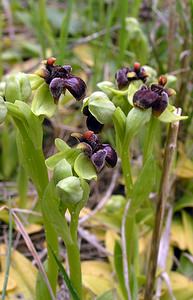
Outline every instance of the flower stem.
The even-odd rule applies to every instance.
[[[148,125],[148,131],[145,140],[144,150],[143,155],[143,163],[145,163],[145,162],[152,152],[153,150],[154,142],[156,135],[157,128],[158,122],[158,120],[154,117],[152,116],[150,121]]]
[[[82,298],[82,285],[81,268],[80,255],[80,251],[78,246],[77,235],[78,219],[79,215],[74,212],[71,213],[71,218],[70,229],[71,235],[73,242],[72,244],[66,244],[67,253],[69,266],[70,270],[70,278],[74,287],[76,290],[81,300]]]
[[[145,290],[145,295],[144,300],[151,300],[153,296],[155,277],[157,266],[157,262],[160,240],[164,222],[165,211],[167,199],[169,194],[170,182],[170,174],[176,147],[178,131],[179,126],[179,122],[174,122],[176,123],[171,124],[169,129],[167,143],[166,143],[164,159],[163,167],[163,171],[160,185],[160,189],[158,198],[155,218],[155,222],[152,239],[150,253],[149,257],[148,266],[147,280]]]

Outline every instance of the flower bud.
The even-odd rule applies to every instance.
[[[77,204],[82,200],[83,196],[83,190],[81,184],[80,179],[74,176],[69,176],[71,177],[68,177],[59,181],[56,186],[58,194],[60,198],[67,207],[73,205],[73,206]]]
[[[7,113],[7,107],[6,107],[4,99],[0,96],[0,124],[3,123],[6,117]]]
[[[31,87],[29,79],[27,75],[23,73],[19,73],[17,74],[8,76],[5,87],[5,97],[6,101],[11,102],[15,102],[15,100],[18,100],[25,101],[30,97],[31,93]]]
[[[18,81],[14,75],[10,75],[6,81],[5,92],[5,97],[6,101],[14,103],[16,99],[17,100],[21,100],[21,95],[20,86]]]
[[[167,82],[167,77],[163,75],[161,75],[158,80],[158,84],[162,86],[165,86]]]

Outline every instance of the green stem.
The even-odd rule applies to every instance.
[[[133,184],[132,182],[132,178],[130,162],[129,147],[129,143],[124,143],[122,155],[121,154],[122,169],[125,182],[125,191],[127,199],[128,200],[131,194]]]
[[[74,243],[66,245],[68,260],[70,271],[70,278],[74,287],[76,290],[81,300],[82,298],[82,283],[81,268],[80,255],[80,251],[78,245],[77,237],[78,217],[79,217],[77,213],[76,215],[76,212],[72,212],[71,214],[71,218],[70,229],[71,235],[73,242]]]
[[[28,182],[28,178],[27,173],[25,169],[20,162],[20,165],[18,171],[17,183],[18,187],[19,197],[19,207],[22,208],[26,208],[27,206],[27,198]]]
[[[152,116],[150,121],[148,125],[148,131],[145,140],[144,150],[143,157],[143,162],[145,163],[148,157],[149,157],[153,150],[155,138],[156,137],[156,133],[158,124],[158,120],[154,117]]]

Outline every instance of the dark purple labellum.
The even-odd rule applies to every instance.
[[[152,106],[153,112],[154,115],[158,117],[167,107],[168,103],[168,97],[167,93],[163,92],[162,91],[161,99],[158,100],[154,102]]]
[[[130,82],[137,80],[141,80],[144,82],[145,82],[147,77],[148,77],[147,73],[146,73],[144,68],[140,66],[140,63],[136,62],[135,62],[132,68],[124,67],[117,71],[115,75],[115,76],[117,83],[119,89],[122,89],[126,87],[130,84]]]
[[[80,100],[84,98],[85,96],[86,89],[86,85],[84,81],[80,78],[75,76],[70,76],[69,78],[63,79],[65,83],[65,86],[74,97],[76,100]]]
[[[104,125],[105,124],[102,124],[99,122],[98,121],[91,113],[87,118],[86,123],[88,129],[91,130],[96,133],[99,133],[102,129]]]
[[[150,90],[150,89],[143,88],[139,90],[134,94],[133,101],[134,106],[138,107],[142,109],[146,109],[150,108],[155,101],[159,100],[160,96],[156,93]]]
[[[54,100],[56,104],[59,99],[61,95],[65,90],[65,84],[62,78],[56,78],[52,80],[49,86],[50,91],[54,99]]]
[[[71,74],[72,69],[70,65],[66,65],[62,66],[54,64],[56,60],[54,57],[49,57],[45,63],[45,66],[36,73],[40,75],[39,76],[43,77],[46,83],[49,84],[49,87],[55,101],[56,103],[62,93],[64,94],[66,89],[68,89],[71,94],[73,95],[76,100],[80,100],[84,98],[86,90],[86,85],[84,81],[80,78]]]
[[[88,108],[88,106],[85,106],[83,109],[83,113],[85,116],[89,116],[91,114]]]
[[[109,145],[107,144],[103,144],[101,145],[105,148],[103,148],[106,152],[107,154],[105,159],[108,165],[113,168],[114,167],[116,166],[117,160],[117,155],[116,151]]]
[[[115,150],[108,144],[101,144],[99,140],[97,135],[92,131],[88,130],[90,131],[87,131],[83,134],[77,133],[73,133],[72,136],[78,139],[79,143],[78,148],[82,149],[85,153],[91,160],[98,172],[107,164],[107,166],[111,167],[115,167],[115,166],[117,162],[117,155]]]
[[[105,164],[105,159],[107,155],[107,152],[104,150],[99,150],[91,156],[91,159],[98,172],[100,172],[104,166]]]
[[[128,79],[127,75],[129,71],[129,68],[125,67],[121,69],[116,72],[115,76],[117,83],[119,89],[124,89],[122,88],[127,87],[128,83]]]

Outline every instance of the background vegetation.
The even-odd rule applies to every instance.
[[[193,182],[193,128],[192,124],[193,110],[192,100],[193,96],[193,1],[167,0],[163,1],[135,0],[106,0],[32,1],[13,1],[2,0],[0,20],[0,76],[2,80],[6,75],[20,71],[33,74],[43,59],[52,56],[57,57],[57,63],[71,65],[74,73],[86,81],[88,95],[97,89],[97,83],[104,80],[114,81],[115,71],[124,66],[130,66],[137,60],[143,65],[148,65],[157,71],[158,76],[162,74],[170,75],[171,84],[177,93],[172,103],[177,107],[181,107],[184,115],[189,115],[188,120],[180,123],[175,169],[170,184],[170,197],[173,208],[171,212],[172,216],[168,259],[158,272],[165,271],[164,284],[160,299],[193,300]],[[17,152],[15,132],[11,123],[0,125],[0,205],[0,244],[0,292],[3,292],[3,284],[6,274],[6,260],[10,262],[9,278],[7,290],[7,299],[21,296],[25,299],[34,299],[34,291],[37,272],[37,258],[28,242],[30,238],[42,262],[44,261],[47,253],[44,237],[44,233],[39,214],[36,210],[37,194],[31,182],[27,183],[19,165],[20,157]],[[98,180],[91,183],[91,194],[87,207],[82,210],[80,224],[78,229],[81,252],[84,299],[120,299],[123,270],[120,270],[121,251],[119,245],[121,226],[125,204],[124,182],[118,165],[113,171],[105,168],[101,173]],[[44,121],[44,153],[47,158],[55,152],[54,139],[59,136],[73,146],[72,132],[83,132],[86,128],[85,119],[80,113],[81,103],[75,101],[68,95],[60,103],[54,118]],[[145,273],[147,269],[147,259],[153,225],[156,194],[150,193],[151,205],[145,204],[138,212],[137,217],[139,236],[140,271]],[[156,129],[158,137],[153,151],[157,159],[156,174],[156,183],[158,187],[162,168],[163,150],[166,139],[165,125],[158,124]],[[142,130],[140,136],[133,142],[131,157],[135,180],[140,171],[145,130]],[[102,141],[115,144],[111,126],[107,126],[101,135]],[[5,205],[11,207],[23,225],[19,232],[10,213],[4,209]],[[58,299],[68,299],[68,293],[65,284],[59,280]],[[60,254],[64,263],[66,256],[65,247],[61,241]],[[138,279],[142,287],[144,283],[144,276]],[[5,249],[12,249],[16,249],[11,254]],[[21,232],[26,232],[27,237],[23,238]]]

